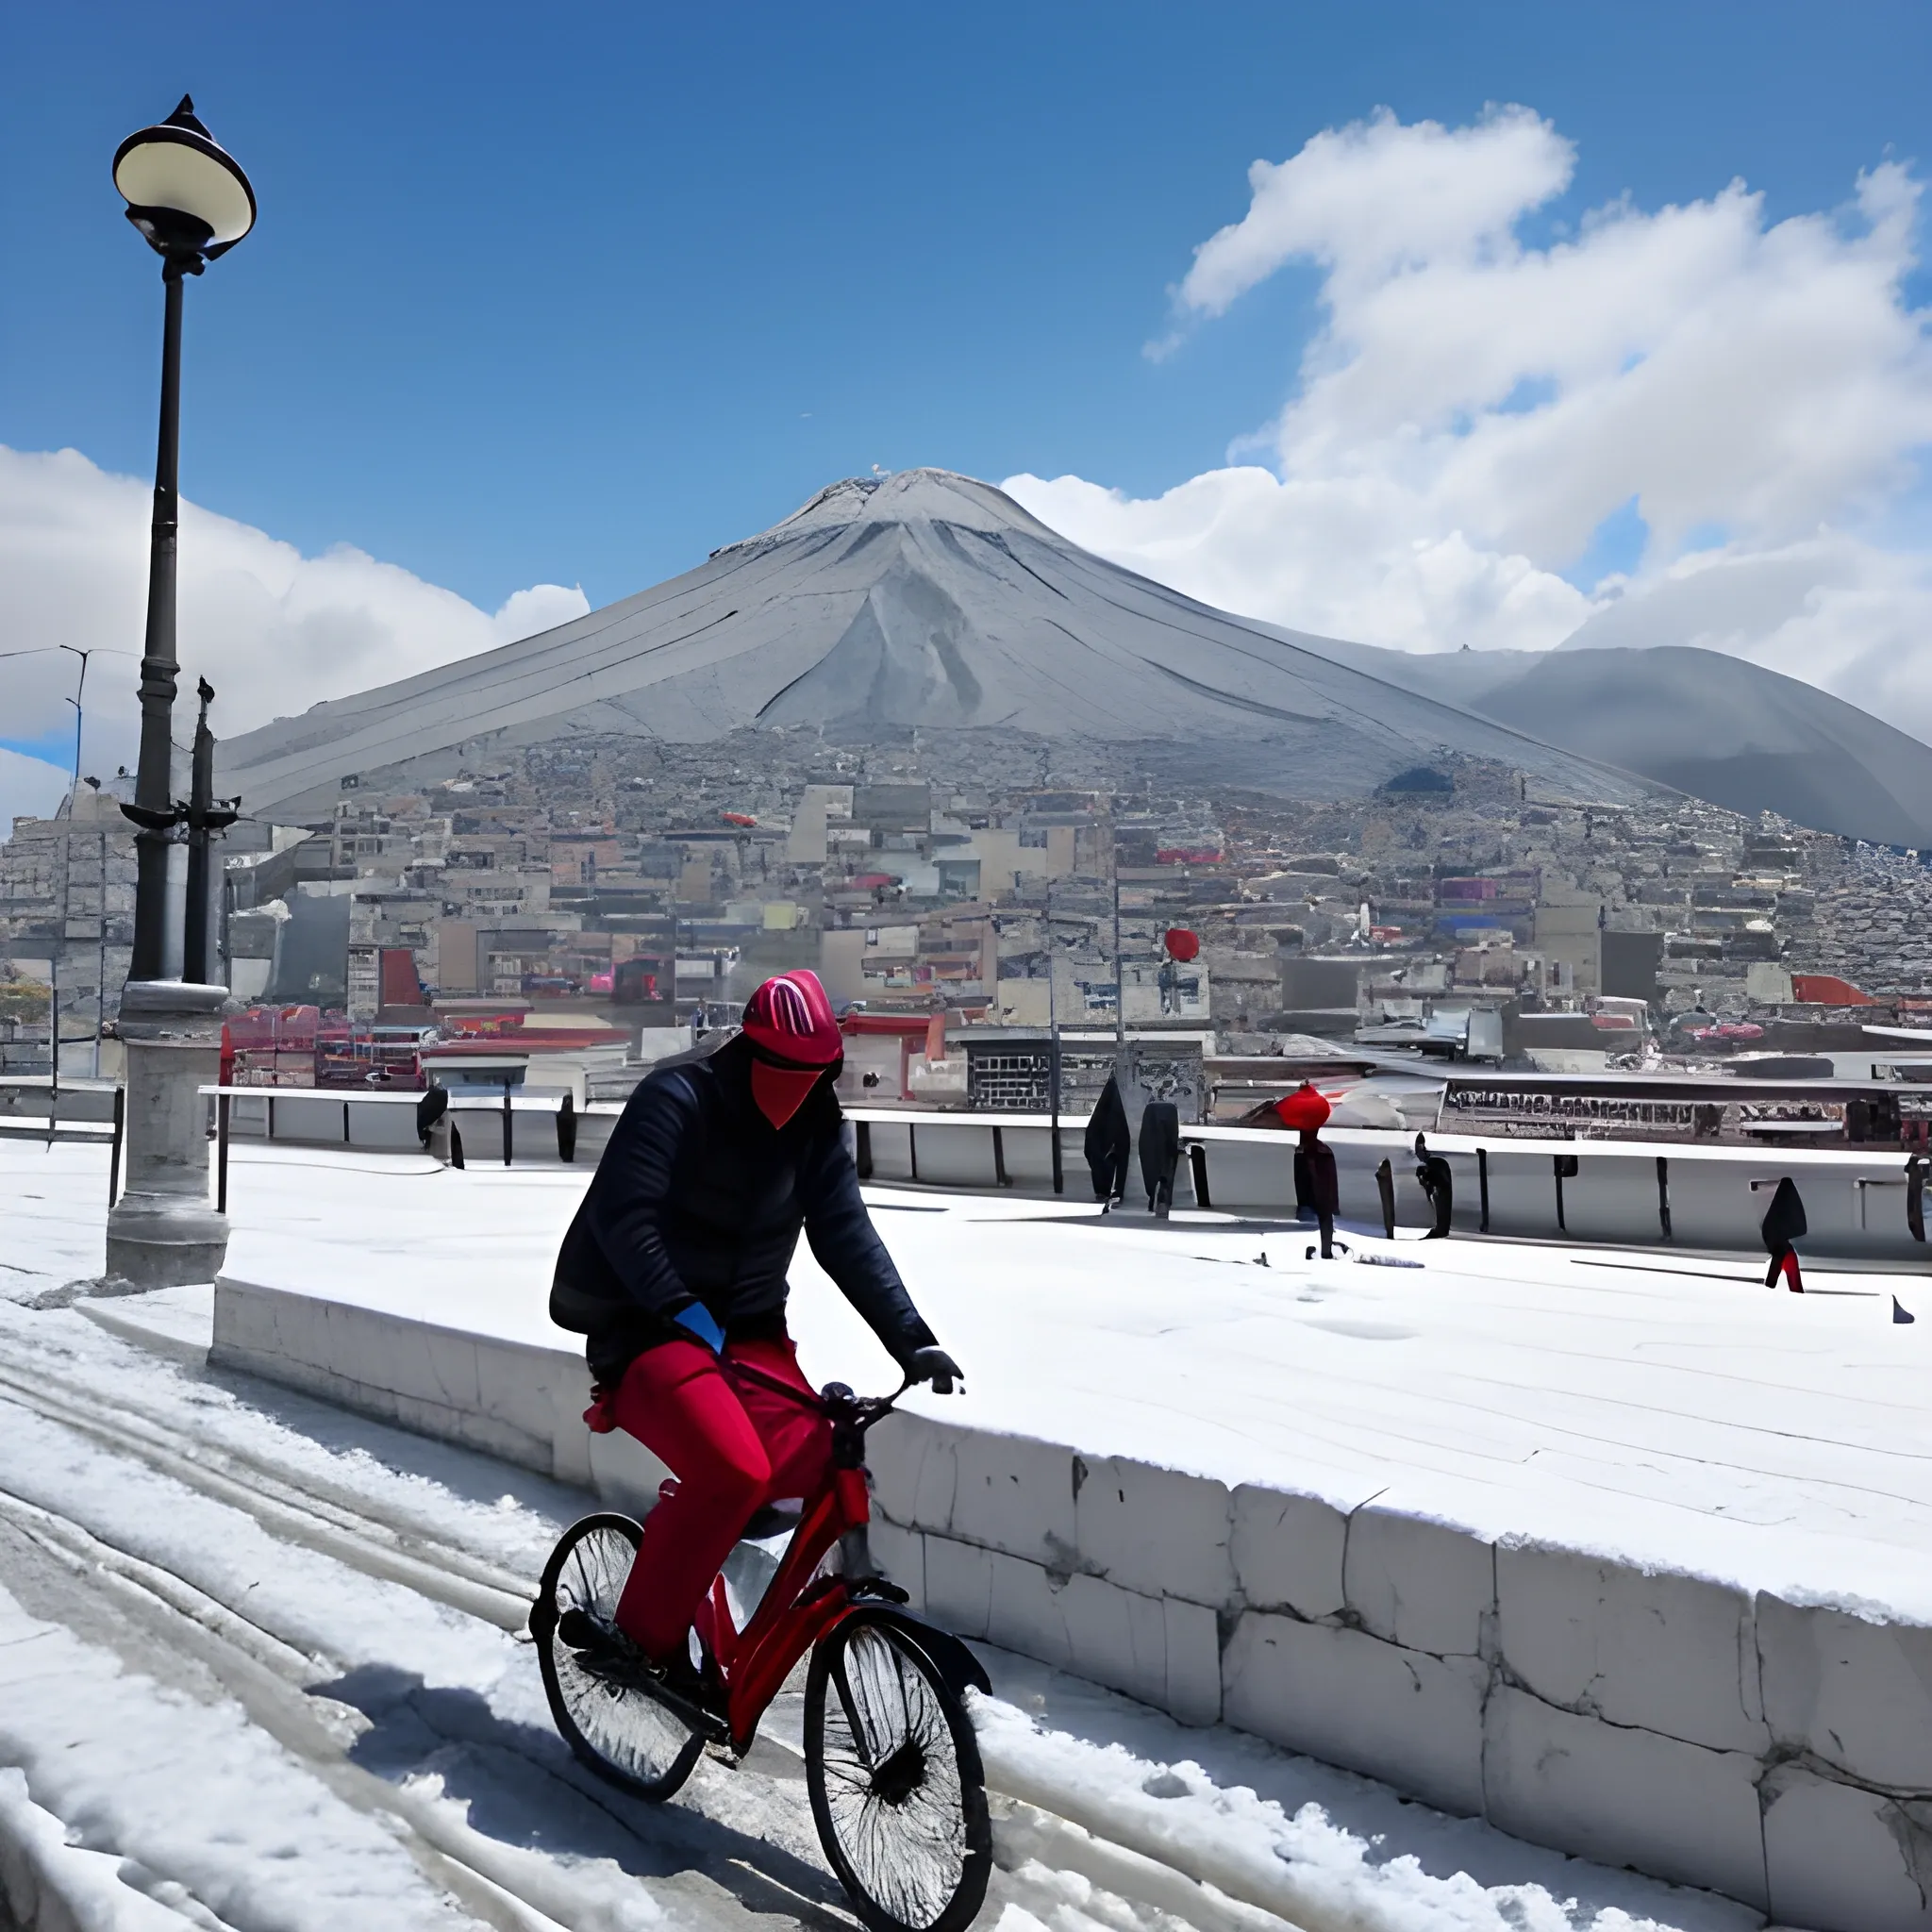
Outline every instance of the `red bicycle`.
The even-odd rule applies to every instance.
[[[742,1362],[726,1370],[813,1408],[832,1423],[833,1457],[826,1482],[796,1516],[763,1511],[745,1533],[768,1537],[795,1523],[785,1554],[743,1631],[736,1628],[722,1574],[714,1582],[693,1628],[704,1668],[724,1690],[723,1716],[672,1695],[649,1669],[617,1669],[558,1639],[558,1623],[575,1609],[608,1633],[642,1533],[635,1519],[605,1511],[576,1522],[558,1541],[547,1561],[529,1622],[554,1721],[578,1758],[599,1775],[646,1801],[662,1802],[681,1788],[708,1742],[744,1755],[769,1705],[808,1651],[804,1739],[808,1792],[827,1860],[870,1932],[963,1932],[982,1905],[991,1871],[991,1829],[981,1760],[963,1695],[991,1690],[985,1671],[963,1641],[911,1615],[906,1592],[880,1574],[871,1556],[864,1436],[913,1384],[911,1376],[890,1397],[861,1397],[836,1382],[813,1397]]]

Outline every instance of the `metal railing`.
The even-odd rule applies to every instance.
[[[517,1115],[546,1115],[554,1124],[557,1160],[571,1164],[589,1140],[603,1144],[598,1132],[584,1137],[582,1127],[592,1121],[608,1136],[608,1124],[623,1111],[621,1103],[592,1102],[579,1108],[570,1090],[532,1091],[509,1083],[490,1090],[432,1088],[424,1091],[363,1092],[330,1089],[207,1085],[197,1091],[213,1102],[213,1132],[217,1146],[217,1208],[225,1212],[230,1142],[236,1137],[307,1145],[342,1145],[395,1153],[427,1150],[436,1119],[447,1117],[458,1134],[458,1120],[488,1121],[500,1128],[502,1165],[512,1166],[517,1157]],[[236,1122],[235,1102],[260,1104],[258,1134]],[[435,1118],[425,1119],[432,1096],[446,1096]],[[388,1124],[402,1108],[411,1110],[408,1124]],[[378,1130],[358,1134],[358,1121],[367,1125],[373,1116]]]

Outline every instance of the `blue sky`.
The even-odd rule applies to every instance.
[[[0,49],[0,179],[11,263],[0,285],[0,442],[26,451],[75,446],[108,471],[150,473],[159,289],[107,178],[115,142],[191,88],[208,125],[252,172],[262,207],[258,232],[190,291],[184,489],[200,503],[314,552],[348,541],[491,609],[521,585],[580,582],[593,606],[646,585],[782,514],[835,475],[928,461],[990,476],[1066,472],[1144,495],[1211,467],[1280,408],[1315,314],[1316,272],[1291,267],[1159,362],[1143,356],[1198,242],[1244,211],[1247,166],[1387,104],[1400,119],[1470,123],[1488,102],[1524,101],[1577,145],[1574,182],[1525,232],[1628,193],[1642,208],[1714,193],[1737,175],[1766,194],[1767,219],[1840,205],[1861,167],[1930,153],[1932,12],[1922,6],[1096,6],[888,8],[202,6],[12,8]]]

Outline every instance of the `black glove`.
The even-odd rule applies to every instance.
[[[935,1344],[916,1350],[905,1364],[905,1372],[910,1383],[929,1382],[937,1394],[953,1393],[956,1383],[963,1391],[963,1374],[949,1354]]]

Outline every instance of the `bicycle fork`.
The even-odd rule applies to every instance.
[[[880,1574],[871,1548],[869,1534],[869,1495],[863,1469],[839,1466],[834,1476],[840,1508],[847,1525],[841,1533],[838,1543],[840,1572],[849,1584],[861,1580],[876,1580]]]

